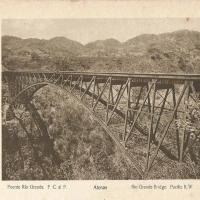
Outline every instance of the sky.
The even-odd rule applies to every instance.
[[[63,36],[69,39],[75,40],[84,44],[97,40],[101,40],[105,39],[114,38],[122,42],[141,34],[157,34],[167,32],[172,32],[178,30],[184,29],[200,31],[200,18],[158,18],[146,19],[142,18],[140,19],[134,18],[132,19],[6,19],[2,20],[2,35],[10,35],[17,36],[23,38],[31,38],[48,39],[59,36]]]

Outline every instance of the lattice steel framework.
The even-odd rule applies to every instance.
[[[163,155],[175,160],[182,161],[187,153],[187,147],[190,134],[180,130],[175,123],[177,119],[187,119],[187,111],[189,103],[199,100],[200,84],[200,75],[184,75],[162,74],[136,74],[114,73],[69,72],[20,72],[5,71],[2,77],[4,82],[8,84],[9,94],[9,104],[13,106],[17,104],[27,104],[32,98],[35,92],[47,85],[54,85],[58,86],[69,93],[77,100],[82,103],[85,107],[101,125],[115,142],[117,146],[142,176],[152,168],[156,161]],[[41,123],[41,118],[38,118],[38,123]]]

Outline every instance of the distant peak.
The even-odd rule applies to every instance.
[[[54,37],[50,39],[48,40],[50,41],[73,41],[79,43],[78,41],[67,38],[63,36],[56,36],[58,37]]]
[[[73,43],[74,44],[83,46],[81,43],[75,40],[72,40],[62,36],[58,36],[60,37],[56,37],[49,39],[50,42],[57,43],[61,43],[66,44],[64,43],[68,44],[72,44]]]
[[[20,37],[9,35],[3,35],[2,38],[5,39],[13,39],[22,40]]]
[[[184,34],[182,35],[187,34],[192,34],[196,33],[199,34],[200,32],[198,31],[191,30],[185,29],[180,29],[182,30],[178,30],[170,33],[173,34]]]
[[[107,38],[109,39],[101,40],[97,40],[89,43],[84,46],[88,47],[92,47],[94,48],[98,47],[96,48],[102,47],[100,48],[108,47],[112,47],[110,48],[116,47],[121,45],[121,42],[113,38]]]
[[[64,40],[71,40],[63,36],[56,36],[58,37],[54,37],[48,40],[51,41]]]
[[[109,38],[104,40],[105,41],[111,41],[120,43],[121,42],[114,38]]]
[[[182,30],[178,30],[171,33],[184,33],[193,32],[187,29],[180,29]]]

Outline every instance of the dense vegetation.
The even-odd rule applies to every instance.
[[[126,160],[120,154],[111,140],[104,131],[92,118],[84,109],[83,107],[75,102],[70,98],[59,91],[59,90],[46,87],[37,93],[34,98],[33,101],[46,124],[48,128],[49,134],[54,144],[54,149],[58,154],[61,161],[59,164],[53,161],[52,156],[45,154],[42,148],[43,143],[42,142],[37,129],[30,129],[35,138],[34,149],[25,132],[16,119],[12,120],[8,124],[3,126],[3,179],[11,179],[18,180],[25,179],[29,180],[42,179],[117,179],[132,179],[139,178],[137,172],[129,166]],[[25,113],[21,118],[26,126],[29,127],[31,123],[31,116],[25,112]],[[35,154],[39,152],[39,159]]]

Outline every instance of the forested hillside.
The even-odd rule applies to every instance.
[[[16,70],[22,69],[29,70],[72,70],[107,71],[140,72],[157,72],[200,73],[200,33],[196,31],[181,30],[176,32],[160,34],[159,35],[145,34],[135,37],[123,43],[111,38],[112,39],[94,41],[85,45],[68,39],[63,37],[56,37],[49,40],[29,38],[31,39],[23,39],[11,36],[2,36],[2,62],[4,66],[9,69]]]

